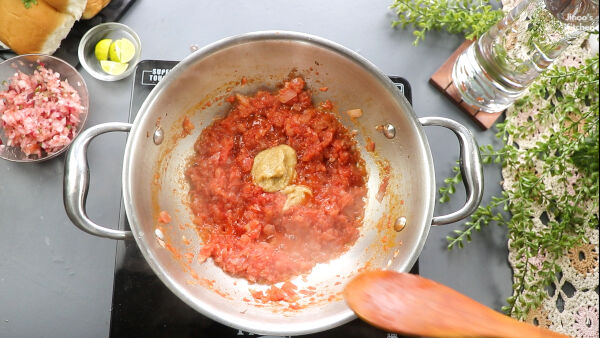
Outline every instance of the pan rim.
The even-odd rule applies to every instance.
[[[380,71],[375,65],[357,53],[341,45],[323,38],[299,32],[271,30],[248,33],[225,38],[210,44],[189,55],[174,67],[158,84],[150,93],[140,108],[132,127],[125,148],[122,180],[124,205],[134,238],[144,257],[155,273],[168,288],[188,305],[205,316],[229,326],[243,330],[262,334],[279,335],[298,335],[324,331],[346,323],[357,317],[349,307],[334,315],[317,318],[311,322],[295,323],[270,323],[266,325],[262,322],[246,319],[241,316],[232,316],[193,296],[183,288],[179,286],[179,282],[167,273],[157,261],[147,239],[137,225],[140,221],[135,212],[132,181],[136,173],[131,169],[135,144],[146,137],[140,127],[142,119],[151,118],[145,114],[165,89],[194,63],[226,48],[247,43],[270,40],[284,40],[312,44],[339,54],[356,63],[371,75],[375,77],[396,100],[406,113],[410,115],[408,120],[419,139],[420,152],[424,154],[426,173],[422,173],[429,191],[429,199],[423,203],[423,212],[425,222],[416,245],[403,265],[398,270],[409,271],[415,263],[422,250],[429,232],[435,203],[435,175],[431,151],[422,126],[409,103],[387,76]]]

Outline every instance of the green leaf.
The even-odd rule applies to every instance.
[[[398,18],[391,23],[393,27],[400,26],[403,28],[410,26],[414,28],[413,35],[416,37],[413,44],[418,46],[418,42],[424,40],[427,32],[433,30],[437,31],[444,30],[453,34],[460,34],[464,35],[466,39],[472,39],[482,34],[503,17],[503,12],[500,10],[493,10],[488,4],[490,0],[464,0],[460,4],[456,1],[436,0],[395,0],[390,8],[394,9]]]
[[[25,8],[29,9],[33,5],[38,5],[37,0],[22,0],[23,3]]]

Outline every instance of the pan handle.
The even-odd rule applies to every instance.
[[[89,170],[87,160],[87,148],[91,140],[98,135],[109,132],[118,131],[129,132],[132,126],[130,123],[113,122],[96,125],[82,132],[72,143],[66,155],[63,185],[63,200],[66,212],[71,221],[79,228],[87,233],[101,237],[113,239],[127,239],[132,237],[131,231],[126,231],[107,228],[99,225],[90,220],[86,212],[85,207],[89,184]]]
[[[439,126],[447,128],[453,131],[459,140],[460,152],[459,164],[467,196],[467,199],[463,207],[456,211],[446,215],[440,216],[434,216],[432,219],[432,225],[442,225],[456,222],[465,218],[472,214],[478,207],[482,199],[483,193],[483,171],[478,144],[469,129],[455,121],[447,118],[437,117],[424,117],[418,119],[423,126]]]

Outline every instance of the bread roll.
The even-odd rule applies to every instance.
[[[61,12],[42,0],[39,0],[29,8],[25,8],[22,0],[0,0],[0,40],[18,54],[36,53],[53,54],[58,48],[62,40],[66,37],[77,18],[70,14]],[[67,4],[65,8],[70,7]]]
[[[81,18],[83,12],[86,7],[86,0],[42,0],[59,12],[70,14],[77,20]]]
[[[83,19],[89,19],[95,16],[96,15],[104,8],[110,3],[110,0],[87,0],[87,4],[83,13],[82,18]]]

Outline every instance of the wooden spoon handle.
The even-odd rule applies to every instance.
[[[511,337],[567,337],[552,331],[521,322],[497,312],[450,288],[426,278],[411,274],[388,271],[371,271],[359,275],[347,285],[344,294],[347,303],[361,318],[375,326],[394,332],[435,337],[466,336]]]

